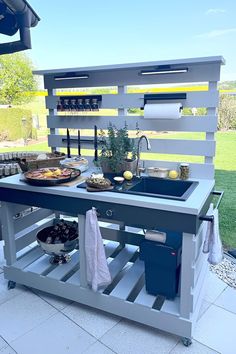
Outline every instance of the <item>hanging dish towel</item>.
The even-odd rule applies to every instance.
[[[223,260],[223,249],[220,237],[219,228],[219,222],[218,209],[214,209],[212,213],[213,217],[214,217],[212,222],[208,222],[206,236],[205,241],[203,247],[203,252],[205,253],[209,253],[208,260],[209,264],[215,265],[219,263]]]
[[[93,290],[96,292],[99,286],[104,286],[110,284],[111,280],[111,276],[108,267],[104,249],[102,238],[99,227],[97,217],[96,209],[92,208],[86,212],[85,235],[85,251],[86,257],[87,279],[88,283],[91,285]]]

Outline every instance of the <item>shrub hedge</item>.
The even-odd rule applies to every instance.
[[[32,114],[30,110],[19,108],[0,108],[0,140],[11,140],[13,141],[22,138],[27,139],[32,137]],[[24,125],[22,122],[22,118],[26,119]]]

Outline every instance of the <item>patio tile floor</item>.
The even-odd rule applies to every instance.
[[[231,354],[235,353],[234,340],[236,321],[236,290],[231,288],[217,278],[215,274],[210,273],[207,282],[207,289],[193,338],[193,344],[187,348],[181,343],[179,337],[164,332],[93,309],[37,290],[30,289],[19,285],[14,289],[9,290],[0,268],[0,354],[45,354],[49,353],[66,354],[77,354],[81,353],[90,354],[109,354],[113,353],[122,354],[159,354],[163,353],[174,354]],[[0,241],[0,256],[1,254],[1,245]]]

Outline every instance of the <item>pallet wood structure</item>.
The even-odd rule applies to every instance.
[[[5,242],[4,251],[6,262],[3,273],[10,282],[10,286],[16,282],[88,305],[183,337],[186,345],[190,344],[193,331],[198,315],[204,293],[204,284],[208,268],[205,254],[201,253],[207,225],[207,221],[200,221],[199,216],[211,212],[210,195],[214,185],[214,168],[213,159],[215,152],[214,134],[217,129],[217,113],[218,97],[217,84],[223,59],[219,57],[203,58],[110,66],[36,72],[44,75],[44,82],[49,94],[46,100],[46,105],[49,110],[48,125],[50,132],[48,143],[53,150],[66,146],[65,135],[59,135],[59,129],[91,129],[95,123],[98,128],[105,129],[110,121],[120,128],[126,121],[130,130],[135,129],[137,121],[141,130],[162,131],[205,132],[205,140],[151,139],[152,153],[196,155],[205,157],[203,163],[190,163],[191,178],[201,181],[202,195],[198,197],[198,207],[191,209],[187,201],[167,201],[158,199],[155,203],[151,197],[143,197],[129,196],[130,200],[120,198],[111,192],[91,193],[74,188],[25,186],[14,176],[0,182],[2,234]],[[179,294],[173,301],[160,296],[154,296],[146,293],[144,264],[139,258],[139,243],[144,237],[142,229],[158,228],[160,220],[161,227],[182,233],[182,255]],[[196,83],[208,82],[208,91],[186,92],[186,98],[181,101],[184,107],[205,107],[208,113],[203,116],[185,116],[176,120],[149,120],[142,117],[127,115],[127,108],[142,107],[144,98],[144,93],[128,93],[128,85],[169,84]],[[97,207],[100,213],[99,219],[107,259],[113,282],[105,289],[101,289],[95,293],[88,286],[86,276],[86,265],[84,245],[85,212],[92,206]],[[35,242],[35,237],[38,231],[47,226],[52,225],[54,217],[62,217],[78,218],[79,230],[79,248],[74,251],[70,262],[63,265],[53,265],[49,263],[49,258]],[[117,94],[103,94],[99,109],[110,108],[117,108],[118,116],[83,115],[79,114],[64,115],[56,111],[58,99],[55,89],[100,86],[117,86]],[[162,69],[167,67],[173,70],[188,68],[185,73],[168,73],[160,75],[141,75],[142,71]],[[147,157],[146,166],[160,166],[177,169],[178,161],[152,161]],[[77,143],[72,140],[71,146],[76,148]],[[91,147],[87,142],[83,147]],[[35,208],[28,213],[29,207]]]

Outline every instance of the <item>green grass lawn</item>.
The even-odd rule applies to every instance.
[[[215,161],[216,175],[215,173],[216,185],[215,190],[224,190],[225,193],[220,206],[220,230],[222,239],[225,247],[228,248],[236,248],[236,131],[232,131],[230,132],[217,132],[216,137],[217,145],[217,149]],[[198,156],[176,155],[169,155],[153,154],[153,157],[161,160],[197,162],[203,162],[203,158]],[[46,142],[19,148],[0,148],[0,152],[15,151],[50,151]],[[173,134],[160,135],[161,138],[186,139],[203,139],[204,135],[201,133],[175,133]],[[82,154],[92,155],[92,150],[88,151],[82,149]],[[72,154],[77,152],[72,150]],[[146,157],[144,153],[142,156]]]

